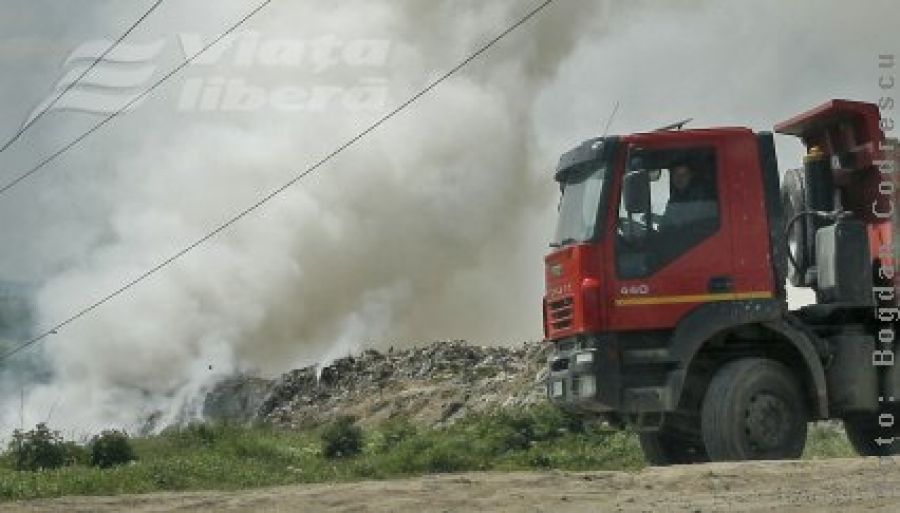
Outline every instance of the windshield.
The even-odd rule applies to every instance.
[[[601,206],[606,175],[606,164],[594,162],[581,169],[573,171],[567,174],[562,183],[563,189],[563,194],[559,210],[559,219],[555,236],[552,245],[559,246],[592,240],[597,234],[597,227],[600,220]]]

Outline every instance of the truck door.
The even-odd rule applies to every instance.
[[[676,147],[631,144],[625,159],[616,226],[611,283],[615,283],[610,322],[613,330],[672,328],[685,313],[699,304],[720,300],[735,299],[733,268],[733,247],[729,219],[728,199],[719,152],[715,145],[685,146]]]

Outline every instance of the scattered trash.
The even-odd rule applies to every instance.
[[[502,407],[513,407],[542,402],[545,397],[546,352],[542,343],[527,343],[519,347],[491,347],[471,346],[462,341],[439,341],[426,346],[402,350],[393,347],[384,353],[369,348],[358,355],[338,359],[322,369],[317,380],[317,365],[291,371],[274,380],[245,376],[229,377],[218,384],[206,396],[203,413],[208,420],[223,420],[247,423],[266,423],[285,428],[308,427],[330,421],[340,415],[354,415],[363,424],[372,424],[401,415],[423,425],[440,425],[450,423],[467,414]]]

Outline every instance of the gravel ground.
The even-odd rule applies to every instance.
[[[809,461],[723,463],[646,469],[639,472],[563,472],[471,473],[427,476],[399,480],[336,484],[306,485],[227,492],[167,493],[110,497],[78,497],[0,504],[0,511],[53,512],[215,512],[222,511],[245,512],[321,512],[456,512],[460,511],[499,512],[651,512],[812,511],[854,512],[859,511],[900,512],[900,461],[858,458]]]

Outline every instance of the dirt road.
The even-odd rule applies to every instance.
[[[224,511],[245,512],[315,512],[328,511],[351,512],[455,512],[460,511],[587,512],[601,511],[622,512],[839,511],[900,512],[900,459],[895,461],[870,458],[793,462],[718,463],[705,465],[652,468],[636,473],[616,472],[572,472],[474,473],[429,476],[402,480],[348,484],[293,486],[233,492],[168,493],[112,497],[76,497],[0,505],[0,511],[107,512],[127,511],[137,513],[181,511],[202,512]]]

